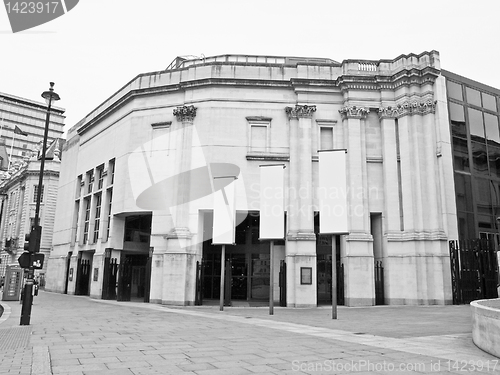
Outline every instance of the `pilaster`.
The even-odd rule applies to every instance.
[[[288,115],[290,126],[290,158],[288,219],[288,227],[286,253],[287,267],[287,305],[297,307],[316,306],[316,237],[314,231],[314,217],[312,179],[312,118],[317,106],[305,105],[295,105],[295,107],[286,107],[285,110]],[[300,273],[303,267],[312,268],[312,284],[301,284]]]
[[[175,132],[176,136],[175,142],[176,146],[176,171],[175,175],[177,179],[174,185],[176,202],[174,217],[174,226],[167,236],[167,238],[186,239],[190,239],[192,236],[189,229],[189,210],[190,174],[185,172],[190,170],[191,164],[193,129],[193,124],[197,108],[191,105],[178,107],[173,110],[173,114],[177,117],[178,126]]]
[[[175,146],[175,172],[172,178],[176,179],[172,185],[174,188],[172,193],[176,205],[170,208],[173,221],[172,228],[165,237],[167,241],[166,253],[153,255],[153,261],[162,263],[160,274],[154,270],[153,272],[155,279],[161,279],[163,285],[168,285],[168,288],[162,288],[161,303],[168,304],[188,305],[194,303],[195,266],[194,255],[190,249],[192,234],[189,228],[190,194],[191,176],[189,172],[192,167],[192,160],[193,126],[197,108],[191,105],[174,108],[173,113],[177,119],[177,123],[173,124],[171,143]],[[158,297],[156,289],[152,293],[154,301]]]
[[[400,221],[401,210],[400,203],[400,183],[398,173],[398,152],[397,148],[398,142],[396,138],[396,128],[395,119],[392,115],[391,108],[380,108],[379,115],[381,126],[383,161],[384,188],[385,230],[388,232],[398,232],[401,230]]]
[[[339,110],[343,123],[347,149],[348,191],[349,221],[349,234],[345,238],[346,242],[343,261],[345,269],[345,303],[349,306],[373,305],[375,300],[374,270],[373,238],[370,232],[366,162],[366,155],[364,133],[365,120],[369,112],[368,108],[356,106],[345,106]]]
[[[344,129],[344,134],[346,134],[347,156],[348,184],[348,195],[350,210],[349,221],[349,232],[369,233],[367,190],[366,160],[363,137],[363,129],[366,118],[369,112],[367,108],[355,106],[346,106],[339,110],[343,121]]]

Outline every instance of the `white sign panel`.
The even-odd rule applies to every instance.
[[[236,178],[231,176],[232,177],[221,177],[214,180],[215,187],[219,184],[226,185],[220,189],[213,189],[216,191],[213,193],[214,199],[213,234],[212,239],[212,244],[224,244],[233,245],[235,242],[235,184]],[[231,179],[232,182],[228,183],[227,179]]]
[[[285,231],[284,204],[284,165],[260,165],[260,225],[259,229],[260,233],[259,239],[283,239]]]
[[[320,216],[320,233],[329,234],[343,234],[348,233],[347,198],[346,157],[346,150],[337,150],[323,151],[319,152],[319,182],[318,193]]]

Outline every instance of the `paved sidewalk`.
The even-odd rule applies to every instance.
[[[243,374],[430,374],[455,373],[500,374],[500,360],[475,347],[471,339],[470,306],[373,307],[361,308],[338,307],[338,320],[331,320],[331,308],[303,309],[290,309],[275,307],[274,315],[270,316],[267,308],[226,308],[222,313],[217,306],[186,307],[182,308],[140,303],[93,300],[87,297],[63,295],[41,291],[34,301],[30,326],[19,326],[21,304],[17,302],[0,302],[5,308],[4,316],[0,317],[0,374],[193,374],[202,375]]]

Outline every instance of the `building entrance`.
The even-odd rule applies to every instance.
[[[270,266],[269,243],[258,241],[259,221],[258,215],[250,214],[236,228],[236,244],[232,246],[226,245],[225,301],[228,305],[238,301],[246,301],[256,305],[260,303],[267,304],[269,300]],[[220,300],[220,278],[222,245],[211,245],[211,240],[206,240],[203,245],[202,276],[202,295],[204,304],[210,303],[209,300]],[[205,228],[211,228],[212,214],[205,214]]]
[[[315,217],[316,246],[317,258],[317,305],[332,304],[332,251],[333,241],[335,238],[336,244],[336,268],[337,290],[337,305],[344,305],[344,283],[343,266],[341,262],[340,251],[340,236],[326,235],[319,234],[319,213]]]
[[[147,296],[146,295],[146,267],[148,263],[148,254],[122,254],[118,275],[118,280],[117,301],[139,301],[144,302]]]

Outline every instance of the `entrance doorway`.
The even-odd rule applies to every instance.
[[[149,254],[130,254],[122,253],[121,260],[119,266],[117,300],[120,301],[128,301],[143,302],[146,298],[146,267],[148,263]]]
[[[90,295],[90,278],[92,267],[93,251],[85,252],[82,251],[78,253],[77,266],[76,276],[75,291],[75,295]]]
[[[317,257],[317,304],[320,305],[332,304],[332,254],[333,238],[336,242],[336,265],[337,287],[337,305],[344,305],[344,281],[343,264],[341,263],[340,248],[340,235],[323,235],[319,234],[319,213],[316,213],[315,218],[316,247]]]
[[[250,213],[236,228],[235,245],[226,245],[226,251],[225,300],[232,305],[240,303],[244,301],[252,306],[262,305],[267,306],[269,302],[270,282],[270,264],[269,243],[259,241],[259,218],[258,213]],[[220,278],[222,245],[211,245],[211,239],[203,242],[202,278],[202,295],[204,304],[210,304],[211,299],[213,304],[220,299]],[[205,213],[204,227],[212,229],[212,213]]]

